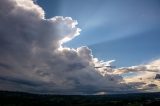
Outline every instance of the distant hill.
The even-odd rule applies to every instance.
[[[16,92],[0,91],[0,106],[40,106],[38,105],[47,106],[160,106],[160,93],[141,93],[127,94],[123,94],[105,95],[47,95],[33,94],[20,92]]]

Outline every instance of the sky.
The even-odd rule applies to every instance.
[[[115,65],[118,67],[122,67],[136,65],[144,63],[156,59],[160,57],[160,49],[158,49],[160,46],[159,40],[160,38],[160,0],[38,0],[38,4],[43,7],[46,13],[46,17],[49,18],[55,16],[68,16],[73,18],[77,20],[79,24],[77,25],[82,29],[81,34],[82,35],[67,43],[63,45],[67,46],[65,47],[70,47],[75,48],[81,46],[87,46],[91,48],[94,55],[99,58],[103,60],[107,60],[114,59],[116,60]]]
[[[160,38],[159,33],[159,12],[160,10],[158,1],[154,0],[150,1],[137,0],[100,0],[86,0],[84,1],[72,0],[0,0],[0,90],[7,91],[17,91],[44,94],[84,95],[96,95],[111,94],[128,93],[151,92],[160,92],[160,78],[155,77],[160,74],[159,41]],[[116,68],[112,68],[115,64]]]

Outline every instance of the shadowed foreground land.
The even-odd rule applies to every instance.
[[[107,95],[95,96],[97,95],[92,96],[72,95],[41,95],[25,93],[17,92],[0,92],[0,106],[39,106],[39,105],[46,106],[160,106],[160,93],[147,93],[129,94],[123,94],[111,95]]]

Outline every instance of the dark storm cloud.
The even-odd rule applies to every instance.
[[[2,81],[5,81],[12,82],[24,85],[35,86],[37,86],[40,85],[36,82],[31,81],[27,80],[23,79],[25,80],[21,79],[21,80],[17,78],[13,78],[9,77],[8,78],[6,77],[0,77],[1,82]]]
[[[75,49],[63,48],[62,45],[65,42],[70,40],[79,35],[80,29],[76,27],[77,21],[73,20],[69,17],[54,17],[50,19],[45,19],[44,13],[43,9],[42,9],[31,0],[1,0],[0,3],[0,54],[0,67],[4,69],[0,70],[1,89],[10,90],[21,90],[17,87],[23,88],[24,91],[32,92],[36,92],[40,93],[42,91],[45,93],[65,93],[70,92],[71,94],[78,93],[84,94],[90,91],[94,93],[104,90],[104,92],[107,92],[109,86],[113,86],[116,89],[122,88],[124,84],[118,84],[123,81],[116,80],[117,74],[114,81],[110,81],[107,77],[103,77],[98,71],[94,69],[95,63],[94,63],[92,54],[90,49],[86,47],[82,47]],[[114,89],[111,90],[114,91]]]
[[[6,64],[0,63],[0,69],[3,68],[8,69],[8,70],[13,68],[11,66]]]

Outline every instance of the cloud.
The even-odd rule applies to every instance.
[[[155,70],[151,64],[159,64],[159,62],[152,63],[148,65],[141,66],[117,69],[115,70],[111,70],[105,67],[99,69],[95,69],[95,66],[109,66],[116,60],[112,60],[107,62],[99,60],[92,55],[92,51],[87,47],[81,47],[74,49],[68,48],[64,48],[63,44],[73,39],[80,34],[80,30],[77,26],[78,22],[70,17],[66,17],[58,16],[48,19],[45,18],[45,13],[41,7],[34,3],[36,1],[28,0],[1,0],[0,3],[0,53],[0,89],[2,90],[21,91],[39,93],[67,94],[101,94],[103,91],[103,94],[109,93],[138,92],[138,87],[144,85],[144,81],[143,83],[132,81],[131,83],[121,76],[118,72],[122,73],[127,72],[134,71],[138,72],[144,69],[148,71],[152,70],[155,72],[157,68]]]
[[[76,26],[78,23],[70,17],[65,17],[57,16],[50,19],[45,19],[45,13],[42,8],[37,5],[31,0],[6,0],[4,1],[0,1],[0,24],[1,22],[0,31],[0,40],[1,44],[0,51],[1,52],[0,59],[0,82],[1,90],[14,90],[30,92],[45,93],[50,93],[67,94],[65,93],[74,94],[90,94],[100,92],[106,92],[117,91],[120,89],[124,88],[123,79],[117,75],[113,75],[114,79],[111,81],[112,74],[105,77],[101,75],[101,73],[93,67],[97,64],[93,62],[94,58],[91,51],[88,47],[80,47],[76,49],[64,48],[62,44],[68,41],[79,35],[80,29]]]
[[[145,91],[153,91],[151,90],[155,91],[159,91],[160,85],[159,79],[156,78],[156,77],[160,72],[160,59],[156,59],[158,60],[155,60],[146,64],[139,65],[137,66],[125,67],[117,69],[116,69],[112,72],[115,74],[119,74],[121,76],[125,75],[123,74],[128,74],[128,76],[126,76],[122,79],[126,81],[125,82],[134,86],[138,84],[140,84],[138,85],[140,86],[135,88],[141,89]]]
[[[158,59],[156,60],[151,62],[147,64],[138,65],[138,66],[124,67],[114,70],[114,73],[123,74],[123,73],[134,72],[144,72],[142,71],[149,72],[160,72],[160,59]]]

